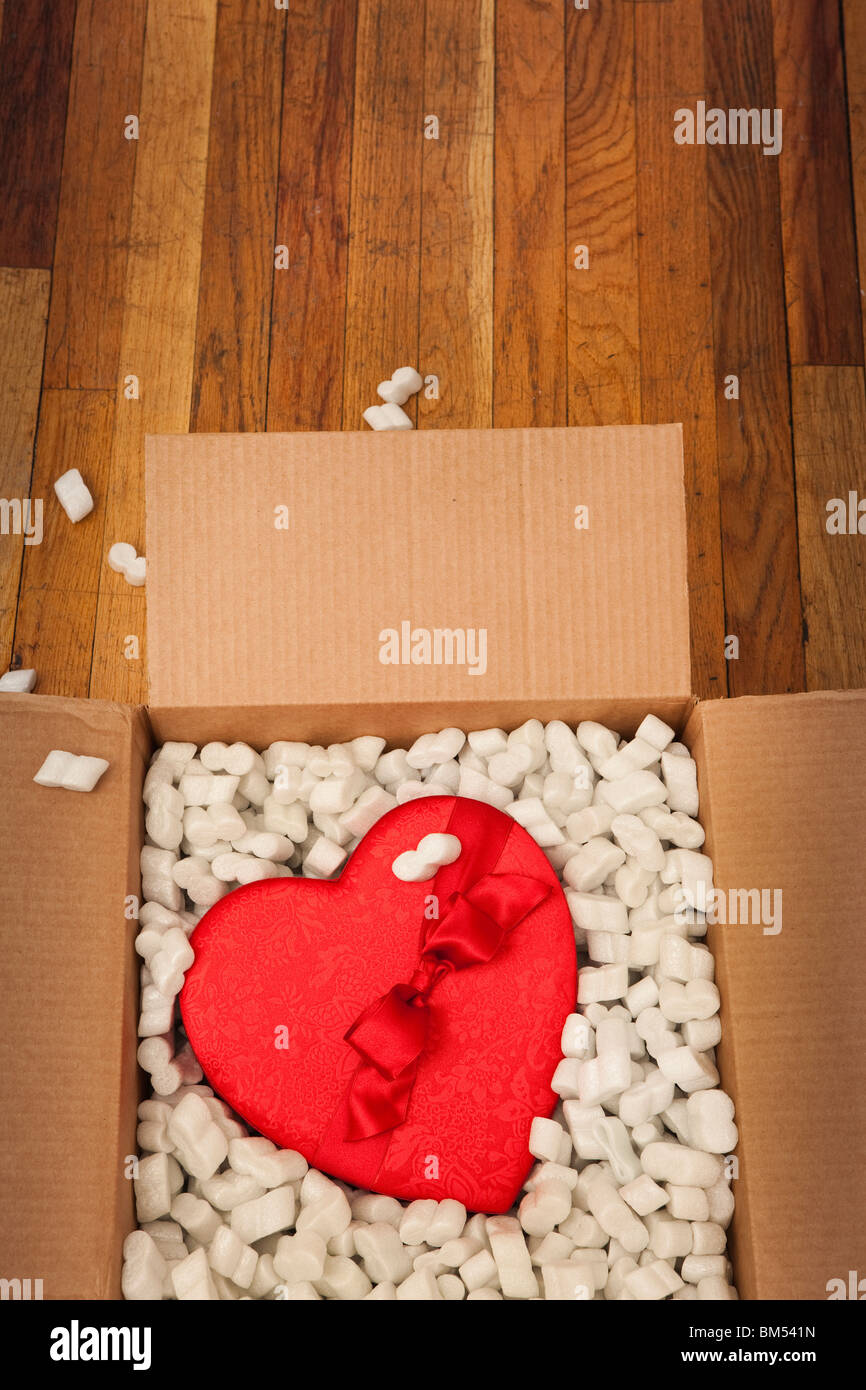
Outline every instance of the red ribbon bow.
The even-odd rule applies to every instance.
[[[467,892],[454,892],[447,900],[442,915],[431,924],[424,940],[419,963],[409,982],[397,984],[362,1012],[343,1037],[362,1059],[349,1088],[347,1140],[366,1139],[394,1128],[405,1120],[420,1058],[426,1047],[430,1022],[429,996],[436,983],[452,970],[460,970],[489,961],[500,948],[507,933],[549,896],[550,886],[525,874],[484,874]]]

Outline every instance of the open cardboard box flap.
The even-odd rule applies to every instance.
[[[123,1172],[123,1156],[136,1153],[138,962],[131,946],[137,923],[125,916],[127,895],[138,892],[142,776],[150,741],[144,712],[129,707],[87,700],[4,694],[0,699],[0,844],[3,853],[0,875],[0,1111],[3,1131],[0,1146],[0,1277],[42,1280],[45,1298],[117,1297],[123,1236],[133,1222],[132,1186]],[[104,757],[111,763],[92,794],[40,787],[31,780],[51,748]]]
[[[631,429],[416,433],[412,435],[190,436],[148,440],[148,604],[153,723],[157,738],[245,738],[261,746],[276,737],[327,739],[380,731],[394,741],[446,724],[512,726],[528,716],[602,719],[628,733],[649,708],[682,728],[690,710],[682,470],[678,426]],[[699,766],[701,809],[720,887],[783,889],[783,931],[773,936],[749,924],[711,929],[723,1002],[722,1080],[738,1104],[740,1173],[732,1248],[742,1296],[823,1298],[827,1280],[866,1267],[854,1172],[865,1134],[862,1094],[863,1012],[855,1000],[866,862],[862,808],[866,781],[866,692],[746,698],[696,706],[685,729]],[[0,1087],[4,1118],[0,1187],[1,1277],[43,1278],[46,1297],[117,1297],[122,1239],[134,1222],[124,1158],[135,1151],[137,964],[124,900],[139,891],[140,790],[150,739],[145,710],[55,697],[1,696],[0,767],[8,794],[2,801]],[[454,666],[382,667],[378,631],[405,620],[416,626],[488,627],[488,673],[482,679]],[[88,796],[36,787],[31,778],[51,746],[105,756],[112,766]],[[275,530],[274,507],[289,506],[290,531]],[[574,530],[574,508],[589,506],[589,531]]]
[[[840,1277],[847,1286],[849,1270],[866,1271],[862,1177],[866,1124],[863,1074],[866,1039],[862,972],[866,883],[866,690],[741,698],[698,705],[685,733],[698,763],[701,816],[728,920],[707,931],[722,997],[723,1036],[718,1059],[724,1087],[736,1098],[739,1135],[733,1253],[742,1298],[825,1299],[828,1280]],[[747,890],[768,890],[762,924],[743,921]]]
[[[296,735],[328,740],[345,732],[345,708],[368,709],[371,729],[382,706],[398,708],[403,736],[441,725],[438,707],[494,717],[507,708],[551,712],[581,699],[630,702],[632,710],[661,701],[675,716],[690,698],[690,671],[682,446],[679,425],[614,428],[156,436],[146,440],[149,671],[151,716],[159,736],[213,738],[230,712],[235,737],[271,741],[286,705],[294,708]],[[396,656],[400,664],[383,664],[382,654]]]

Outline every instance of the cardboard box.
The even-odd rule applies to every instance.
[[[279,737],[331,741],[374,732],[398,746],[427,729],[516,725],[528,717],[597,718],[628,735],[648,710],[676,725],[698,761],[702,818],[721,891],[782,891],[782,930],[772,935],[761,924],[717,925],[710,933],[722,998],[721,1083],[735,1098],[740,1135],[736,1217],[728,1238],[742,1298],[825,1299],[827,1281],[866,1268],[857,1167],[866,1129],[861,1071],[865,1029],[859,982],[866,868],[866,691],[696,702],[690,692],[685,520],[679,426],[602,429],[159,437],[147,443],[149,708],[29,695],[0,698],[2,991],[0,1007],[0,1099],[4,1128],[0,1166],[0,1276],[42,1279],[45,1298],[117,1298],[123,1237],[135,1224],[125,1157],[135,1153],[137,978],[128,896],[140,893],[137,861],[143,830],[139,790],[152,746],[166,738],[246,740],[260,747]],[[93,794],[38,788],[31,780],[49,747],[105,756],[112,764]],[[384,631],[394,629],[400,658],[405,624],[439,638],[440,664],[383,664]]]

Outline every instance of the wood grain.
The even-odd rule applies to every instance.
[[[218,9],[196,339],[196,358],[190,426],[194,431],[263,430],[266,424],[271,287],[274,270],[274,244],[285,11],[250,5],[244,0],[223,0]]]
[[[494,425],[503,427],[566,424],[566,292],[564,102],[565,54],[563,6],[554,0],[514,0],[506,6],[498,5],[496,21],[494,342]]]
[[[115,389],[123,314],[123,297],[137,142],[124,137],[125,117],[139,114],[146,0],[130,0],[119,6],[111,0],[79,0],[75,32],[46,356],[45,383],[47,387],[98,388]]]
[[[351,0],[296,0],[288,14],[284,68],[277,218],[273,243],[288,248],[288,268],[274,271],[268,397],[268,428],[274,430],[338,430],[342,423],[348,253],[350,170],[353,120],[356,4]]]
[[[763,155],[761,147],[721,145],[708,150],[709,220],[713,291],[716,412],[724,570],[726,631],[739,637],[739,657],[728,662],[728,693],[780,692],[804,689],[802,621],[797,550],[797,528],[785,335],[785,310],[777,161]],[[704,9],[707,104],[717,108],[773,108],[772,18],[769,0],[733,0],[724,10],[707,0]],[[729,400],[723,384],[730,375],[738,378],[738,398]]]
[[[33,482],[34,493],[45,497],[45,538],[42,546],[25,549],[14,644],[17,664],[38,668],[40,691],[82,697],[88,695],[100,574],[104,559],[105,497],[110,471],[115,399],[113,390],[45,390],[42,395]],[[56,500],[52,485],[58,475],[70,468],[78,468],[94,497],[94,510],[78,523],[71,523]]]
[[[439,398],[427,397],[425,388],[417,397],[418,427],[479,428],[492,424],[493,352],[493,176],[494,0],[443,0],[427,7],[425,46],[424,115],[439,119],[439,137],[422,140],[421,289],[419,323],[419,371],[438,378]]]
[[[0,270],[0,370],[0,499],[8,503],[42,496],[31,491],[33,447],[38,411],[51,275],[47,271],[4,268]],[[0,671],[10,666],[22,553],[39,547],[25,542],[20,523],[16,533],[14,511],[7,518],[4,511],[0,536]],[[50,503],[43,497],[43,519]]]
[[[773,0],[776,76],[776,106],[783,110],[783,145],[779,166],[790,360],[792,364],[850,364],[863,362],[860,302],[856,262],[838,4],[831,0]]]
[[[40,669],[40,690],[84,691],[92,643],[91,693],[135,701],[145,695],[144,662],[123,660],[122,638],[144,635],[145,596],[106,569],[103,549],[116,538],[144,545],[143,435],[150,430],[359,428],[381,377],[407,361],[440,378],[440,398],[413,397],[407,407],[420,427],[683,421],[688,523],[694,689],[701,695],[783,690],[860,678],[855,616],[836,617],[844,587],[859,595],[856,545],[803,528],[816,502],[811,474],[860,446],[860,377],[797,375],[797,458],[793,458],[790,368],[861,365],[865,328],[857,270],[866,265],[866,8],[859,0],[593,1],[586,11],[554,0],[436,0],[292,0],[289,10],[234,0],[0,0],[0,304],[0,460],[6,497],[42,489],[49,543],[23,550],[20,537],[4,537],[0,561],[0,641]],[[673,139],[674,111],[697,104],[783,110],[783,151],[775,158],[755,147],[679,146]],[[73,527],[54,509],[53,477],[74,460],[98,496],[99,518]],[[724,633],[739,637],[739,661],[724,662]],[[123,139],[124,117],[140,116],[140,141]],[[589,246],[589,270],[573,269],[575,245]],[[424,115],[439,117],[440,139],[424,139]],[[725,399],[724,377],[739,376],[739,400]],[[140,400],[125,398],[127,374],[140,378]],[[274,245],[288,247],[288,269],[274,269]]]
[[[866,401],[863,369],[856,367],[799,367],[792,370],[793,417],[797,484],[800,561],[807,636],[805,654],[808,689],[860,688],[866,686],[866,491]],[[861,503],[859,534],[833,534],[827,531],[829,501],[836,499],[849,502],[849,493],[854,493],[854,507]]]
[[[14,0],[5,12],[0,45],[0,231],[0,266],[50,268],[53,257],[76,0]]]
[[[216,11],[217,0],[152,0],[148,12],[141,99],[141,137],[137,153],[111,468],[105,515],[105,541],[126,540],[142,553],[144,546],[143,450],[145,433],[187,432],[192,394]],[[144,653],[145,595],[103,564],[101,570],[90,695],[138,702],[146,697]],[[124,660],[124,638],[137,636],[142,659]],[[131,374],[139,379],[140,399],[127,399],[123,384]]]
[[[397,366],[416,363],[418,356],[418,321],[420,282],[421,164],[424,64],[424,8],[407,0],[359,0],[355,76],[343,410],[343,429],[363,429],[362,410],[379,402],[375,386]],[[405,410],[415,418],[416,404],[411,399]]]
[[[866,7],[858,0],[843,0],[845,70],[852,188],[854,207],[858,270],[860,286],[866,284]],[[866,339],[866,320],[861,311],[861,324]]]
[[[673,116],[676,109],[694,105],[695,94],[704,91],[702,11],[687,0],[674,0],[668,5],[641,4],[635,7],[639,237],[641,394],[644,423],[682,422],[687,506],[693,691],[702,698],[725,695],[727,686],[718,474],[716,454],[716,397],[713,356],[706,146],[675,144]]]
[[[570,258],[567,285],[568,423],[574,425],[640,424],[640,386],[634,64],[634,11],[631,5],[600,5],[584,11],[566,10],[566,247],[572,258],[575,246],[587,246],[589,260],[587,269],[576,269]]]

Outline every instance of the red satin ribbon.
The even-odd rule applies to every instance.
[[[438,920],[431,922],[423,940],[420,960],[409,982],[397,984],[363,1011],[344,1036],[361,1060],[347,1095],[346,1140],[367,1139],[393,1129],[405,1120],[420,1057],[426,1047],[430,1021],[429,997],[436,984],[452,970],[460,970],[489,961],[499,950],[506,935],[550,895],[550,886],[526,874],[484,874],[470,889],[451,893]]]

